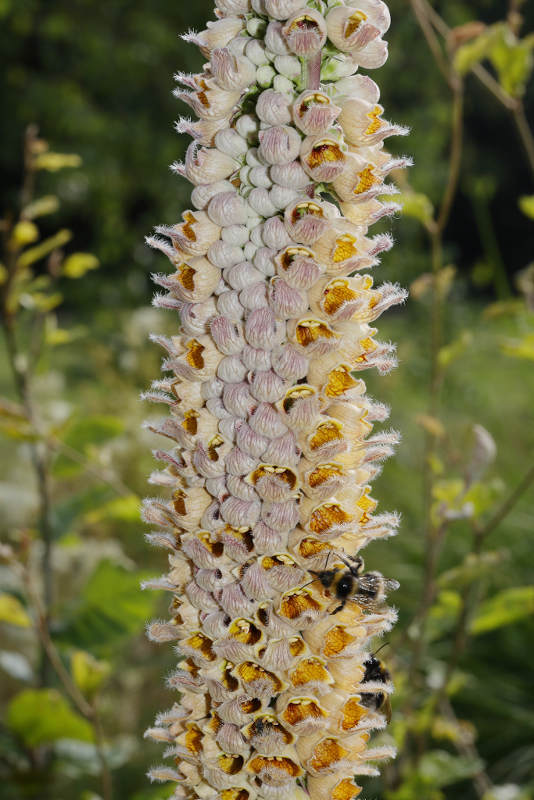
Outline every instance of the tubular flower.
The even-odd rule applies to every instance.
[[[396,190],[386,176],[410,162],[387,154],[385,138],[408,131],[383,120],[377,84],[356,70],[381,65],[388,51],[382,37],[389,27],[389,12],[382,0],[349,0],[318,3],[301,0],[216,0],[216,18],[203,32],[183,37],[199,46],[208,62],[198,76],[179,73],[177,97],[192,108],[199,120],[180,119],[176,129],[193,137],[183,161],[172,168],[192,184],[191,206],[178,221],[158,227],[147,243],[167,255],[174,271],[152,276],[161,290],[154,305],[179,312],[181,329],[173,337],[153,336],[164,349],[163,375],[144,396],[167,407],[167,415],[146,425],[171,443],[153,453],[163,466],[149,478],[167,494],[144,501],[149,541],[169,551],[169,573],[144,585],[170,592],[170,618],[147,626],[151,640],[174,643],[179,661],[167,684],[180,695],[170,710],[160,714],[146,736],[166,744],[171,765],[152,768],[150,779],[175,783],[174,800],[351,800],[361,792],[356,776],[377,774],[377,763],[394,755],[392,747],[370,745],[370,734],[387,726],[392,685],[389,673],[374,653],[374,640],[392,627],[396,614],[385,602],[396,581],[365,570],[360,551],[371,542],[395,533],[398,516],[377,512],[370,485],[400,439],[396,431],[373,429],[388,418],[388,407],[369,398],[359,372],[374,367],[383,375],[396,365],[394,346],[378,341],[373,324],[384,310],[405,300],[406,292],[392,283],[375,285],[368,272],[393,243],[388,234],[369,235],[370,226],[399,207],[382,199]]]

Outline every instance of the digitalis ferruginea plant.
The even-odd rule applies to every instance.
[[[178,223],[160,226],[147,242],[167,255],[175,271],[153,276],[163,291],[155,296],[154,305],[180,313],[176,336],[153,338],[165,348],[164,375],[145,396],[167,406],[167,415],[147,427],[170,440],[170,448],[154,451],[165,467],[150,477],[166,496],[145,500],[144,518],[154,529],[148,540],[169,550],[170,572],[145,586],[170,592],[170,619],[149,624],[150,639],[174,643],[179,661],[167,684],[177,693],[173,707],[159,715],[146,736],[164,743],[169,764],[151,769],[152,780],[175,782],[175,800],[351,800],[361,792],[356,776],[377,774],[377,763],[394,755],[392,747],[370,744],[371,732],[386,727],[391,689],[390,674],[376,657],[376,642],[396,621],[385,597],[397,582],[365,569],[359,552],[372,541],[393,534],[399,520],[394,513],[378,513],[369,487],[400,438],[395,431],[372,428],[388,418],[387,406],[370,398],[359,372],[373,368],[384,374],[395,366],[395,347],[376,338],[375,320],[388,308],[405,300],[406,291],[391,282],[376,286],[369,272],[393,243],[388,234],[369,235],[371,225],[399,208],[387,198],[396,192],[386,176],[408,164],[408,158],[393,158],[384,147],[385,138],[408,131],[385,120],[377,86],[364,70],[381,66],[387,58],[388,7],[379,0],[217,0],[214,19],[203,31],[182,37],[198,46],[206,60],[201,74],[178,74],[176,96],[190,107],[196,119],[180,118],[176,129],[193,137],[183,161],[172,168],[192,183],[191,205]]]

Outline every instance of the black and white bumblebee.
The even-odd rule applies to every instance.
[[[324,588],[338,600],[339,604],[330,614],[336,614],[344,608],[347,602],[351,601],[363,607],[378,607],[383,604],[389,591],[395,590],[400,586],[397,581],[384,578],[380,572],[364,572],[364,560],[360,557],[351,557],[337,553],[337,557],[343,563],[344,567],[335,565],[331,569],[327,569],[328,561],[324,570],[318,572],[310,571],[321,583]]]

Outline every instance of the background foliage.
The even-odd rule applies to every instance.
[[[198,69],[201,57],[178,39],[178,32],[202,25],[211,14],[212,2],[180,3],[163,0],[0,0],[1,95],[5,113],[0,161],[3,174],[1,283],[4,332],[0,371],[0,494],[4,508],[0,576],[0,705],[0,776],[3,799],[160,800],[167,791],[148,787],[143,774],[160,750],[142,739],[142,730],[173,699],[161,683],[174,658],[170,648],[153,648],[142,635],[146,618],[165,612],[166,599],[138,591],[139,581],[163,570],[162,555],[146,548],[138,512],[155,440],[139,426],[147,411],[137,397],[157,374],[159,353],[147,343],[148,331],[172,330],[175,320],[148,308],[150,271],[162,268],[142,240],[156,222],[174,222],[187,204],[188,187],[165,169],[183,153],[186,140],[172,131],[172,121],[183,111],[171,97],[173,71]],[[412,298],[406,309],[381,321],[381,332],[399,343],[401,368],[386,378],[368,377],[374,395],[392,405],[392,423],[405,434],[399,456],[386,466],[376,492],[384,508],[397,508],[405,517],[399,538],[370,548],[366,564],[402,580],[396,596],[401,622],[381,655],[397,675],[392,728],[401,756],[365,793],[391,800],[491,799],[522,800],[534,796],[534,710],[532,706],[533,575],[534,327],[533,206],[534,144],[528,125],[534,106],[532,71],[534,2],[391,0],[390,61],[378,74],[388,118],[412,126],[414,134],[401,146],[415,154],[417,164],[401,188],[405,213],[391,224],[399,246],[385,258],[378,277],[411,286]]]

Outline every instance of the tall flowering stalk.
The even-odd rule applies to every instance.
[[[367,236],[370,225],[399,208],[383,199],[396,191],[384,178],[408,160],[391,157],[382,146],[386,137],[407,132],[383,119],[377,84],[357,70],[382,66],[387,56],[388,8],[379,0],[217,0],[216,22],[183,38],[198,45],[207,60],[201,75],[178,74],[177,97],[191,106],[199,120],[181,119],[176,128],[193,136],[184,160],[172,168],[193,183],[192,204],[180,223],[159,227],[147,242],[167,255],[176,272],[153,276],[162,290],[154,304],[180,313],[181,334],[154,338],[167,350],[163,379],[155,382],[147,398],[168,405],[169,415],[148,427],[171,440],[171,449],[154,452],[165,465],[150,481],[171,491],[172,500],[146,499],[143,516],[156,530],[147,538],[170,551],[170,573],[146,585],[171,592],[170,619],[149,625],[152,640],[175,642],[180,662],[167,683],[181,694],[171,709],[159,715],[147,736],[165,743],[172,765],[151,769],[151,779],[177,782],[173,797],[182,800],[276,800],[311,797],[320,800],[350,800],[361,792],[354,776],[378,774],[374,764],[393,755],[391,746],[369,746],[370,731],[386,726],[390,675],[373,654],[373,639],[391,628],[396,613],[385,605],[386,592],[397,584],[376,573],[365,573],[359,551],[371,541],[392,535],[399,521],[394,513],[376,514],[369,486],[399,439],[395,431],[373,433],[373,423],[386,420],[389,409],[367,396],[365,383],[354,374],[373,367],[386,374],[395,364],[394,346],[375,340],[374,322],[384,310],[406,299],[401,287],[386,282],[375,289],[368,271],[393,244],[389,235]]]

